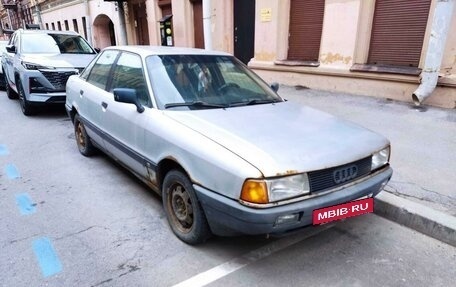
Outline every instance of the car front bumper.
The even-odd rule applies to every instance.
[[[224,236],[229,236],[246,234],[250,235],[287,233],[312,224],[312,214],[313,210],[336,205],[352,201],[368,195],[376,196],[391,178],[393,170],[388,166],[363,180],[355,183],[344,188],[319,196],[311,197],[307,199],[289,204],[276,206],[268,208],[254,208],[243,205],[237,201],[228,198],[197,185],[194,185],[199,200],[203,208],[210,227],[214,234]],[[283,215],[298,214],[298,220],[284,224],[276,224],[277,219]]]

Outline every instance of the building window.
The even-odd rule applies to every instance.
[[[73,21],[73,28],[75,32],[79,33],[79,31],[78,24],[76,19],[71,20]]]
[[[84,35],[84,37],[87,41],[87,30],[86,21],[86,17],[82,17],[82,23]]]
[[[317,62],[319,58],[324,13],[325,1],[321,0],[310,0],[306,1],[296,0],[290,0],[290,12],[288,52],[287,60],[304,61]]]
[[[55,30],[55,25],[52,21],[51,26],[52,26],[52,30]]]
[[[376,0],[368,59],[367,63],[373,65],[386,65],[412,67],[418,67],[420,62],[421,54],[431,2],[433,0],[417,0],[413,1],[407,0],[396,0],[392,1],[380,0]]]
[[[68,31],[69,29],[69,27],[68,20],[64,20],[65,30]]]
[[[58,30],[61,31],[62,30],[61,23],[60,21],[57,22]]]
[[[46,30],[49,30],[49,24],[47,23],[45,24]]]

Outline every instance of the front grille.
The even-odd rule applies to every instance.
[[[370,173],[371,169],[371,157],[367,157],[358,161],[343,165],[322,170],[310,172],[308,173],[310,188],[311,193],[320,192],[325,190],[331,188],[346,184]],[[335,177],[334,173],[339,170],[352,167],[355,166],[357,170],[357,174],[345,181],[340,180],[337,176]]]
[[[41,71],[41,72],[46,78],[54,87],[55,91],[58,92],[65,91],[66,83],[68,79],[71,75],[74,75],[78,73],[75,71],[55,71],[57,72],[51,71],[53,72],[45,71]]]

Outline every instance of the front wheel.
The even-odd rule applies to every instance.
[[[10,86],[8,80],[6,73],[4,73],[3,76],[4,76],[5,86],[5,90],[7,95],[9,99],[17,99],[18,97],[18,96]]]
[[[173,170],[168,172],[164,179],[162,197],[164,208],[170,227],[178,238],[186,243],[193,245],[204,242],[212,235],[203,210],[197,198],[191,182],[185,174],[177,170]]]
[[[16,80],[16,83],[19,95],[19,100],[21,108],[22,111],[24,115],[29,116],[33,115],[35,114],[35,110],[34,108],[27,99],[25,95],[25,93],[22,84],[20,80]]]

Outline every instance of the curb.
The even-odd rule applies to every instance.
[[[387,219],[391,220],[446,243],[456,247],[456,217],[437,211],[426,206],[383,191],[375,197],[374,212],[379,215]]]

